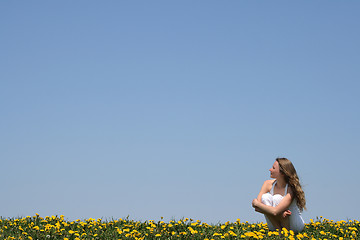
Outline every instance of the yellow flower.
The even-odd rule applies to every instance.
[[[232,236],[237,236],[237,234],[236,234],[232,231],[230,229],[229,234]]]
[[[295,236],[300,239],[304,237],[301,233],[300,233]]]
[[[188,228],[191,233],[191,234],[195,234],[199,232],[190,227],[188,227]]]
[[[245,236],[250,237],[256,237],[257,239],[257,235],[253,232],[247,232],[246,231]]]

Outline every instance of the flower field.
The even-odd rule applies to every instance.
[[[151,220],[143,222],[135,221],[127,219],[122,219],[107,221],[92,219],[69,221],[64,220],[64,216],[55,216],[42,218],[37,213],[35,216],[16,219],[0,219],[0,239],[55,239],[68,240],[91,239],[153,239],[157,240],[166,239],[242,239],[359,239],[360,222],[356,220],[342,221],[337,222],[320,217],[307,224],[303,232],[295,234],[291,231],[284,229],[280,232],[275,232],[269,231],[266,224],[261,223],[253,224],[246,222],[241,222],[239,219],[235,222],[227,222],[223,224],[209,225],[198,220],[186,219],[168,222]]]

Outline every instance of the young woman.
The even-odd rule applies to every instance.
[[[268,224],[269,230],[281,229],[284,228],[298,232],[303,230],[304,226],[304,222],[301,213],[306,207],[306,203],[304,191],[302,190],[297,173],[291,161],[285,158],[277,158],[270,170],[270,177],[275,179],[265,181],[257,198],[252,201],[252,205],[257,212],[263,213]]]

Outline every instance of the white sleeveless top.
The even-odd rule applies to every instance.
[[[275,180],[270,191],[270,194],[274,196],[273,191],[274,193],[274,186],[275,186],[277,181]],[[285,192],[283,196],[283,197],[286,196],[288,187],[288,184],[286,184],[285,188]],[[274,195],[278,195],[282,196],[283,195],[277,194]]]
[[[297,205],[297,200],[295,199],[294,198],[291,204],[290,203],[289,210],[291,211],[291,215],[289,217],[290,225],[290,229],[291,229],[297,232],[301,231],[304,227],[304,222],[301,215],[301,212]],[[288,190],[288,185],[287,183],[285,187],[285,191],[284,195],[279,194],[275,194],[274,196],[274,187],[277,181],[275,180],[270,191],[270,193],[273,197],[274,202],[275,204],[273,205],[277,205],[286,195]]]

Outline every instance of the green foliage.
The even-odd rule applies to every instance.
[[[321,217],[316,219],[305,225],[305,229],[301,233],[296,233],[283,229],[280,231],[269,231],[266,224],[261,223],[253,224],[247,222],[243,223],[238,219],[235,223],[227,222],[223,224],[209,225],[198,220],[196,221],[187,218],[177,221],[173,220],[169,222],[148,220],[149,221],[142,222],[126,219],[122,219],[107,221],[100,219],[92,219],[69,221],[64,220],[64,216],[55,216],[42,218],[37,213],[36,216],[16,219],[0,219],[0,239],[44,239],[69,240],[92,239],[126,239],[137,240],[148,239],[152,240],[173,239],[206,239],[210,240],[225,239],[359,239],[360,222],[356,220],[341,221],[335,222]]]

